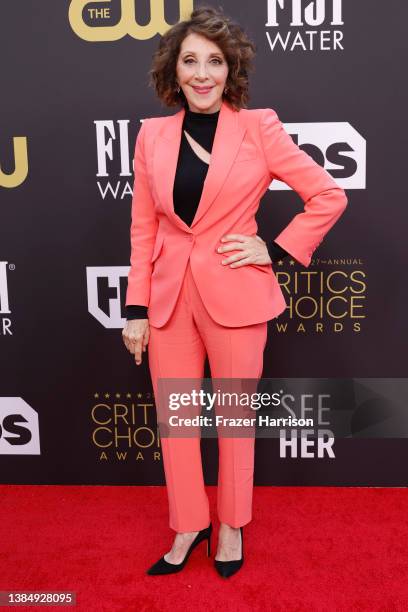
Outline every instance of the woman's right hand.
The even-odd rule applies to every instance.
[[[129,352],[135,355],[135,360],[137,365],[140,365],[142,358],[142,352],[145,352],[149,340],[150,332],[148,319],[135,319],[131,320],[127,320],[125,326],[122,331],[123,340]]]

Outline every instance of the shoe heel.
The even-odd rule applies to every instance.
[[[207,556],[209,557],[211,554],[211,535],[209,535],[209,537],[207,539]]]

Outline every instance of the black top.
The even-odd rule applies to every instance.
[[[208,164],[199,158],[190,145],[185,135],[184,130],[207,151],[211,153],[220,110],[214,113],[206,113],[194,112],[186,107],[182,128],[182,135],[176,172],[173,190],[174,212],[190,227],[200,200],[204,182],[208,169]],[[266,241],[267,248],[272,262],[280,261],[289,253],[273,241]],[[126,310],[127,320],[143,318],[148,318],[147,311],[148,306],[138,305],[127,305]]]

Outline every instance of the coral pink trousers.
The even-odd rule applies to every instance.
[[[226,327],[219,324],[210,317],[201,298],[188,261],[182,286],[173,313],[165,325],[159,328],[150,325],[150,336],[148,344],[148,358],[154,393],[158,397],[158,378],[201,378],[204,374],[205,359],[207,354],[212,378],[246,378],[259,379],[262,374],[264,350],[267,338],[267,321],[242,327]],[[198,531],[208,526],[210,522],[209,502],[205,489],[201,456],[200,436],[189,438],[161,437],[161,444],[169,507],[169,527],[178,532]],[[234,527],[241,527],[252,520],[252,503],[255,438],[251,437],[242,438],[218,436],[219,463],[218,474],[217,509],[219,521]],[[248,296],[248,309],[251,301],[256,296]],[[239,269],[231,269],[231,273],[239,273]],[[213,289],[223,291],[222,287]]]

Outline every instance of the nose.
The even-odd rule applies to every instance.
[[[205,79],[207,76],[206,66],[201,64],[198,64],[198,66],[196,70],[196,76],[201,79]]]

